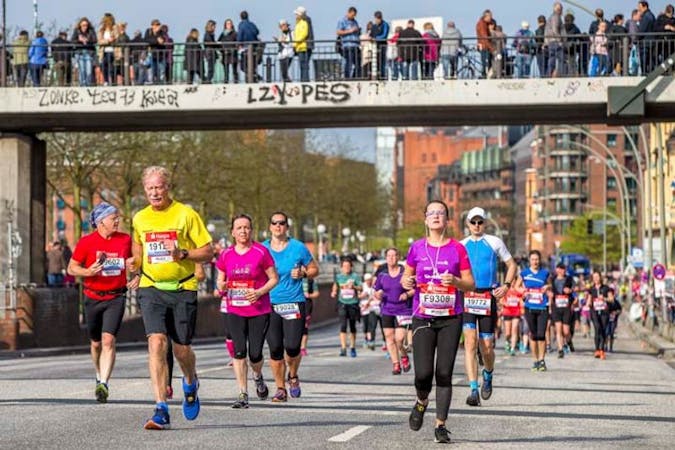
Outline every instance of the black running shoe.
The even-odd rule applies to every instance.
[[[450,443],[450,437],[449,435],[450,433],[445,426],[446,425],[441,425],[436,428],[434,432],[435,436],[435,442],[438,443],[442,443],[446,444]]]
[[[570,352],[575,352],[575,349],[572,341],[570,340],[568,343],[569,348]]]
[[[259,399],[264,400],[268,398],[269,392],[268,388],[266,384],[262,375],[262,373],[259,378],[253,378],[253,380],[256,386],[256,393]]]
[[[487,400],[491,397],[492,393],[492,374],[483,369],[482,378],[483,376],[483,384],[482,382],[480,393],[483,400]]]
[[[466,401],[467,405],[472,406],[479,406],[481,405],[479,392],[477,389],[472,389],[470,394],[467,398]]]
[[[411,411],[409,418],[409,425],[411,430],[416,431],[420,430],[423,424],[423,417],[428,405],[424,405],[417,401]]]
[[[558,358],[560,359],[564,358],[565,353],[564,352],[563,350],[559,350],[558,353]]]
[[[249,401],[248,394],[244,393],[240,393],[238,399],[232,404],[232,408],[237,409],[245,409],[249,408]]]

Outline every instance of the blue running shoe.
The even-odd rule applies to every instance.
[[[183,407],[183,414],[187,420],[195,420],[199,414],[200,410],[200,402],[197,394],[199,387],[199,382],[196,377],[191,385],[185,383],[185,379],[184,377],[182,383],[183,385],[184,396]]]
[[[356,349],[352,347],[350,351],[350,356],[353,358],[357,356]]]
[[[488,373],[484,368],[482,374],[483,378],[483,382],[481,386],[480,393],[483,400],[487,400],[491,397],[492,391],[492,374]]]
[[[297,376],[295,377],[290,377],[290,373],[288,378],[289,388],[289,392],[291,397],[294,398],[299,398],[301,395],[301,389],[299,380]]]
[[[149,430],[165,430],[170,429],[170,418],[168,410],[158,406],[155,410],[154,415],[149,419],[144,426],[144,429]]]

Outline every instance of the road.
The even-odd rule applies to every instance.
[[[309,353],[300,370],[303,397],[282,405],[252,399],[250,410],[230,409],[236,390],[232,369],[225,366],[225,349],[221,343],[203,343],[196,346],[201,386],[202,413],[194,423],[183,419],[179,400],[171,401],[172,431],[144,431],[141,426],[152,411],[145,349],[120,351],[112,382],[110,403],[102,405],[93,401],[94,381],[87,354],[0,359],[0,440],[2,448],[164,448],[315,448],[409,448],[438,446],[433,443],[433,401],[421,432],[410,432],[406,421],[414,396],[412,372],[395,377],[390,374],[391,367],[383,352],[360,349],[357,359],[337,357],[335,325],[317,330],[311,336]],[[508,357],[498,349],[494,396],[478,408],[470,408],[464,403],[469,387],[463,371],[463,353],[459,354],[454,377],[454,394],[448,426],[454,446],[464,448],[605,448],[626,447],[671,448],[675,437],[675,371],[664,362],[646,354],[622,326],[615,351],[606,361],[594,360],[590,352],[591,339],[576,339],[579,351],[560,361],[550,354],[547,373],[531,373],[529,356]],[[174,379],[174,388],[180,387],[180,379]],[[269,380],[269,367],[264,372]]]

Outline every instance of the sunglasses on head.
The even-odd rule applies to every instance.
[[[271,221],[271,225],[278,225],[285,226],[287,225],[287,221],[285,220],[281,220],[277,221]]]
[[[470,223],[474,225],[483,225],[484,223],[484,221],[482,220],[471,220]]]

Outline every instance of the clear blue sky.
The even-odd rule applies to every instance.
[[[104,12],[112,12],[119,21],[127,21],[130,35],[136,29],[145,30],[152,19],[156,18],[169,25],[171,35],[177,41],[183,41],[190,28],[194,27],[202,31],[206,20],[213,19],[217,21],[217,29],[221,29],[225,18],[231,18],[238,22],[239,12],[244,9],[248,11],[251,19],[259,26],[262,40],[270,40],[278,32],[277,23],[282,17],[292,22],[294,9],[298,6],[305,6],[314,23],[316,39],[332,39],[337,21],[342,17],[349,6],[355,6],[359,11],[357,18],[363,26],[370,19],[375,10],[382,10],[386,19],[441,16],[445,21],[454,20],[465,36],[475,36],[475,23],[484,9],[491,9],[497,22],[502,24],[507,34],[512,34],[519,28],[521,21],[527,20],[533,29],[539,14],[550,15],[553,0],[513,0],[471,1],[449,0],[384,1],[288,0],[131,0],[103,1],[99,0],[39,0],[39,19],[48,30],[53,23],[59,29],[71,29],[81,16],[86,16],[96,25]],[[7,0],[7,24],[9,29],[23,28],[31,30],[33,25],[33,2],[29,0]],[[374,160],[375,133],[373,129],[352,129],[348,130],[321,130],[322,137],[337,134],[348,136],[355,145],[362,148],[365,159]],[[588,0],[574,0],[590,9],[603,8],[608,18],[618,12],[628,16],[638,0],[605,0],[592,2]],[[579,27],[586,31],[592,18],[577,8],[564,3],[566,11],[569,7],[575,14]],[[651,2],[655,14],[662,10],[668,2]]]

